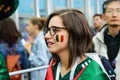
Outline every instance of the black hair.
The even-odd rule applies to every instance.
[[[96,14],[92,17],[95,18],[97,16],[99,16],[102,20],[103,16],[102,14]]]
[[[102,9],[103,7],[103,13],[105,13],[107,5],[114,1],[119,1],[120,3],[120,0],[106,0],[103,4]]]

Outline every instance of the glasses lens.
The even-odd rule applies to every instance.
[[[49,28],[49,27],[44,28],[44,35],[49,31],[51,36],[54,36],[59,29],[67,29],[65,28],[53,26]]]
[[[51,27],[50,29],[50,33],[52,36],[56,34],[56,28],[55,27]]]
[[[47,27],[45,28],[44,29],[44,36],[49,30],[50,32],[50,33],[52,36],[55,35],[56,31],[56,28],[52,27],[51,28]]]
[[[44,29],[44,35],[50,30],[48,29],[50,28],[46,27]]]

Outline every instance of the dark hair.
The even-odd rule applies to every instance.
[[[7,42],[12,45],[18,41],[18,39],[22,37],[20,32],[18,31],[15,23],[12,19],[8,18],[1,20],[0,21],[0,41],[3,41]]]
[[[102,14],[96,14],[92,17],[95,18],[97,16],[98,16],[102,19],[103,18]]]
[[[34,25],[38,25],[39,26],[39,30],[43,29],[44,25],[45,27],[46,18],[44,17],[39,18],[35,17],[31,18],[30,17],[30,22]]]
[[[57,11],[51,14],[50,15],[47,20],[46,27],[48,27],[50,19],[53,17],[58,15],[59,16],[62,18],[63,24],[67,29],[67,30],[69,34],[69,42],[68,47],[70,55],[69,58],[69,63],[68,67],[72,66],[71,65],[73,60],[78,56],[80,56],[80,57],[89,49],[91,42],[92,38],[91,40],[91,36],[88,23],[86,19],[84,14],[80,11],[75,9],[64,9]],[[53,54],[53,58],[56,62],[57,64],[60,60],[59,57],[55,54]]]
[[[103,5],[103,13],[105,13],[107,5],[108,5],[114,1],[119,1],[120,3],[120,0],[108,0],[104,2]]]

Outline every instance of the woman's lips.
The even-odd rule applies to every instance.
[[[49,47],[55,43],[52,42],[47,42],[47,46]]]

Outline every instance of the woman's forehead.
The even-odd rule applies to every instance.
[[[61,17],[59,16],[55,16],[51,18],[49,22],[49,26],[63,26],[63,22]]]

